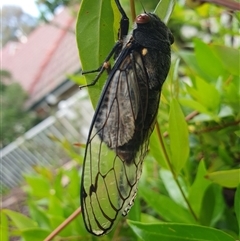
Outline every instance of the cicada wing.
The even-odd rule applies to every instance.
[[[86,227],[88,231],[96,235],[100,235],[105,233],[111,228],[118,215],[119,206],[118,202],[117,179],[119,179],[120,172],[121,168],[119,165],[114,165],[114,161],[113,161],[116,157],[115,153],[106,146],[100,139],[97,134],[88,144],[86,152],[86,157],[84,167],[82,182],[81,195],[83,215]]]
[[[88,231],[96,235],[101,235],[107,233],[113,226],[115,222],[121,215],[125,216],[128,212],[133,204],[137,189],[137,184],[142,171],[142,163],[147,151],[148,145],[148,140],[143,139],[144,134],[142,132],[147,105],[146,98],[148,93],[147,80],[142,59],[141,54],[137,53],[126,55],[124,59],[120,62],[116,62],[112,73],[109,77],[102,95],[92,123],[86,149],[83,170],[81,188],[81,202],[84,221]]]
[[[137,184],[141,174],[142,168],[142,162],[145,155],[145,151],[135,159],[139,162],[132,165],[127,165],[116,155],[114,151],[109,149],[97,136],[93,142],[88,145],[87,156],[83,174],[84,178],[82,186],[82,208],[85,224],[88,231],[96,235],[101,235],[106,233],[111,230],[118,217],[127,215],[128,212],[133,204],[137,191]],[[98,153],[100,149],[101,154]],[[95,159],[98,159],[99,163]]]

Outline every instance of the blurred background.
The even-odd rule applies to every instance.
[[[38,163],[45,163],[52,164],[54,159],[60,165],[69,158],[62,156],[61,152],[51,145],[50,134],[60,138],[64,137],[75,143],[81,141],[81,135],[86,135],[85,131],[91,119],[91,106],[83,101],[79,106],[74,103],[80,99],[87,99],[86,90],[80,92],[77,84],[70,80],[69,76],[81,72],[81,67],[75,37],[75,27],[78,8],[75,1],[37,1],[2,1],[1,22],[1,61],[1,75],[2,79],[1,86],[1,118],[2,129],[1,134],[2,160],[2,173],[1,177],[2,189],[16,187],[21,179],[21,173],[30,170],[32,165]],[[76,121],[82,119],[81,124]],[[84,117],[86,122],[84,125]]]

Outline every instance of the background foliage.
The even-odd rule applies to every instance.
[[[239,236],[240,216],[239,205],[240,201],[239,172],[240,157],[239,144],[240,133],[239,128],[239,39],[238,34],[239,14],[211,4],[206,4],[194,9],[187,8],[180,0],[175,6],[168,24],[175,37],[175,43],[172,47],[172,64],[170,72],[163,89],[158,118],[158,123],[151,138],[149,154],[145,160],[137,198],[128,216],[128,220],[122,219],[118,226],[109,235],[99,238],[99,240],[181,240],[237,240]],[[21,236],[23,240],[42,240],[49,234],[79,206],[79,188],[81,157],[77,158],[75,154],[71,153],[75,158],[75,164],[69,169],[62,168],[54,172],[45,168],[36,168],[36,175],[26,175],[26,185],[25,189],[28,195],[28,201],[29,213],[28,217],[16,212],[8,210],[2,210],[1,228],[4,240],[8,240],[9,236]],[[95,9],[90,1],[86,1],[80,10],[77,26],[77,38],[82,64],[84,70],[96,69],[102,63],[114,44],[119,20],[119,15],[112,1],[103,1],[104,7],[96,4]],[[54,238],[58,240],[95,240],[95,238],[86,233],[81,217],[79,216]],[[91,99],[95,105],[106,77],[103,76],[99,82],[89,90]],[[172,1],[163,1],[156,11],[166,13]],[[75,80],[91,82],[96,74],[92,74],[85,77],[75,76]],[[93,11],[87,18],[84,14],[87,8]],[[69,151],[68,145],[62,141],[61,145]]]
[[[24,108],[24,104],[27,98],[27,95],[20,85],[18,83],[4,84],[2,81],[0,89],[1,120],[0,143],[1,147],[2,147],[10,143],[23,134],[31,127],[38,122],[36,115],[32,112],[27,112]],[[11,79],[11,76],[7,73],[1,72],[1,77]]]

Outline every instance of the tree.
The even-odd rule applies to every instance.
[[[23,12],[23,11],[19,6],[9,5],[4,5],[0,14],[1,21],[1,25],[0,36],[2,46],[3,46],[10,40],[15,41],[24,40],[29,33],[37,26],[37,19],[28,14]]]
[[[41,19],[47,22],[49,21],[49,17],[50,18],[54,15],[57,8],[61,6],[66,6],[70,7],[75,5],[80,3],[79,2],[78,0],[37,0],[36,3],[40,12],[41,15],[40,18]]]
[[[24,110],[24,104],[27,98],[27,95],[19,84],[17,83],[3,84],[5,83],[1,82],[0,95],[1,114],[0,112],[1,120],[1,125],[0,138],[1,146],[5,146],[13,141],[18,137],[26,132],[29,128],[33,126],[34,122],[36,121],[36,117],[34,113]],[[4,74],[2,70],[1,76],[10,77],[9,73],[4,72]]]

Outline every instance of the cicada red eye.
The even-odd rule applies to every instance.
[[[144,13],[143,13],[139,15],[138,15],[136,19],[136,23],[139,24],[144,24],[149,22],[150,20],[150,18],[148,14]]]

